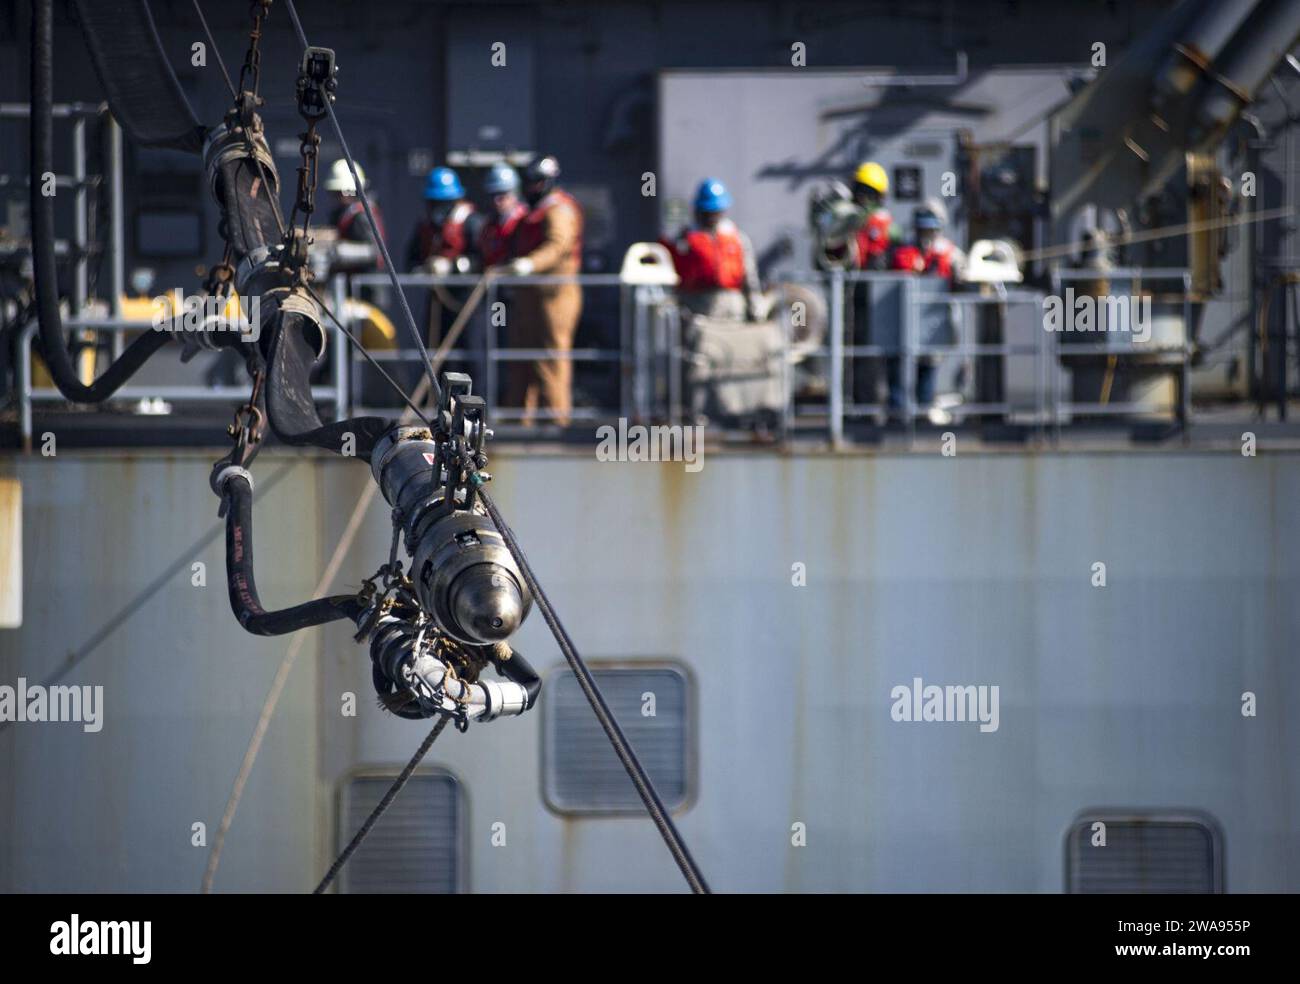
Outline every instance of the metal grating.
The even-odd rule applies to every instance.
[[[557,673],[546,686],[544,736],[544,794],[547,804],[557,811],[575,813],[640,812],[644,806],[570,670]],[[688,800],[690,776],[688,681],[682,672],[669,668],[606,668],[592,672],[613,713],[669,810],[679,807]],[[643,695],[648,692],[655,696],[655,716],[643,715]]]
[[[454,777],[446,773],[414,774],[339,874],[339,892],[358,894],[450,894],[461,890],[464,829],[460,786]],[[338,850],[342,850],[394,781],[395,775],[365,775],[351,779],[345,786],[341,800]]]
[[[1078,894],[1156,894],[1217,893],[1222,891],[1222,859],[1218,832],[1212,821],[1203,818],[1165,815],[1125,816],[1098,814],[1081,817],[1072,827],[1066,844],[1066,891]],[[1092,827],[1097,820],[1106,824],[1106,846],[1094,846]]]

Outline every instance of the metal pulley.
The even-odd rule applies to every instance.
[[[316,124],[329,113],[329,104],[333,102],[337,85],[335,52],[330,48],[309,47],[304,52],[296,85],[296,98],[298,111],[306,123],[306,129],[300,135],[300,150],[302,161],[298,169],[298,182],[295,215],[301,214],[304,222],[298,238],[304,243],[301,262],[294,262],[294,269],[305,274],[307,268],[305,254],[306,228],[315,207],[320,137],[316,132]]]
[[[328,115],[327,102],[332,102],[337,85],[336,74],[337,70],[335,53],[332,49],[312,46],[307,48],[304,52],[296,85],[297,100],[299,113],[307,120],[318,120]]]

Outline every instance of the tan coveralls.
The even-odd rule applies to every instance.
[[[563,352],[571,351],[582,307],[582,288],[576,283],[515,287],[513,310],[508,323],[508,334],[512,347],[548,349]],[[531,425],[537,409],[554,411],[542,420],[567,426],[572,408],[572,362],[567,359],[510,362],[507,372],[506,406],[524,408],[524,425]],[[532,261],[535,274],[576,274],[581,270],[580,243],[583,216],[577,202],[564,193],[552,192],[538,205],[545,211],[535,220],[540,223],[541,243],[529,252],[517,254]],[[515,229],[518,237],[526,221]]]

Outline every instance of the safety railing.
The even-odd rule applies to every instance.
[[[784,434],[822,431],[833,445],[844,443],[847,423],[868,420],[897,423],[912,438],[918,421],[935,414],[958,423],[974,418],[995,418],[1034,430],[1042,437],[1059,438],[1062,423],[1088,414],[1152,414],[1150,401],[1076,401],[1066,393],[1069,360],[1103,355],[1118,361],[1161,362],[1162,369],[1179,377],[1180,399],[1171,416],[1185,425],[1190,413],[1189,350],[1181,334],[1176,342],[1141,343],[1128,350],[1072,342],[1070,334],[1046,330],[1044,316],[1046,292],[1004,284],[966,285],[952,290],[945,280],[903,273],[863,271],[796,271],[779,274],[772,280],[816,287],[825,299],[826,321],[822,344],[793,343],[789,319],[781,317],[783,351],[777,367],[784,396],[780,417]],[[608,420],[614,416],[688,422],[684,366],[691,359],[672,289],[628,283],[615,273],[567,276],[500,276],[489,283],[478,318],[482,326],[473,344],[457,343],[448,360],[472,365],[485,393],[498,394],[502,367],[516,361],[550,359],[617,366],[616,398],[604,404],[573,408],[574,421]],[[492,313],[503,289],[560,283],[619,290],[617,348],[585,347],[566,352],[508,347],[508,336]],[[962,364],[966,389],[975,389],[974,398],[944,403],[936,395],[924,400],[918,392],[918,365],[928,363],[933,374],[950,361]],[[1179,280],[1180,325],[1187,325],[1191,276],[1184,269],[1109,270],[1110,280],[1134,283],[1133,295],[1141,294],[1143,282]],[[479,276],[410,274],[398,278],[402,285],[416,287],[411,302],[435,287],[470,290]],[[333,280],[335,310],[364,287],[382,288],[388,281],[381,273],[350,276],[351,295],[342,277]],[[817,365],[825,390],[822,401],[801,395],[796,387],[797,366]],[[397,348],[370,354],[382,362],[419,364],[406,331],[397,328]],[[897,292],[896,316],[874,310],[875,326],[853,327],[886,288]],[[357,368],[363,357],[354,351],[349,361],[351,413],[369,411],[357,390]],[[1058,296],[1062,284],[1097,279],[1090,270],[1061,270],[1052,283]],[[498,403],[497,420],[519,421],[524,411]],[[871,386],[854,385],[858,369],[874,363]],[[875,394],[893,375],[893,401],[881,402]],[[1018,372],[1007,372],[1016,359]]]
[[[522,276],[501,274],[488,279],[482,300],[457,341],[447,352],[447,362],[474,365],[476,389],[488,395],[495,422],[517,423],[529,415],[543,422],[556,418],[558,412],[542,408],[530,411],[506,403],[503,377],[511,364],[544,360],[611,367],[615,378],[606,381],[615,395],[614,406],[574,406],[568,415],[574,421],[602,420],[614,415],[649,417],[654,411],[647,370],[651,337],[657,332],[656,319],[676,317],[675,306],[668,312],[662,302],[666,292],[662,287],[630,282],[618,274],[534,275]],[[509,311],[498,307],[514,289],[574,283],[584,289],[584,308],[592,303],[592,289],[617,290],[618,347],[588,346],[562,350],[510,346]],[[433,299],[435,289],[457,291],[460,304],[482,277],[477,274],[434,274],[410,273],[396,278],[406,291],[417,324],[422,324],[430,353],[437,348],[444,325],[429,325],[424,303]],[[384,273],[335,275],[330,290],[334,309],[355,336],[359,316],[356,306],[346,303],[367,291],[377,292],[392,284]],[[418,367],[420,357],[405,326],[395,323],[395,347],[368,352],[379,363]],[[374,411],[361,390],[362,367],[367,360],[353,347],[349,361],[349,399],[352,414]],[[391,319],[395,305],[377,305]]]
[[[847,271],[785,273],[774,280],[815,288],[826,304],[821,340],[794,342],[790,318],[777,311],[781,352],[771,371],[780,375],[780,424],[784,436],[823,433],[833,446],[845,442],[847,425],[860,421],[894,422],[912,439],[919,421],[935,413],[955,425],[973,418],[1000,418],[1059,440],[1062,425],[1081,417],[1162,414],[1186,425],[1190,415],[1190,361],[1185,329],[1190,313],[1190,275],[1183,269],[1117,269],[1104,272],[1111,285],[1128,283],[1129,297],[1144,297],[1150,282],[1176,283],[1176,289],[1158,297],[1163,319],[1145,339],[1105,330],[1089,336],[1046,330],[1045,302],[1070,300],[1062,287],[1100,279],[1097,271],[1061,269],[1052,279],[1054,294],[998,284],[949,289],[945,281],[902,273]],[[473,367],[476,388],[494,402],[494,419],[512,432],[525,410],[502,404],[502,374],[511,363],[543,359],[606,367],[602,399],[572,408],[571,421],[592,422],[622,417],[642,421],[688,422],[684,367],[694,355],[683,342],[683,324],[672,288],[629,282],[616,273],[566,276],[499,276],[488,282],[474,328],[449,350],[448,361]],[[617,343],[562,351],[509,346],[508,310],[503,323],[497,305],[511,288],[579,283],[590,306],[593,290],[616,290]],[[339,328],[333,328],[326,384],[313,387],[312,394],[335,419],[354,414],[391,411],[398,403],[391,391],[364,387],[363,357]],[[247,397],[243,387],[140,383],[117,391],[114,403],[150,398],[197,404],[235,403]],[[31,368],[34,321],[20,333],[16,364],[22,440],[30,448],[34,403],[62,400],[55,389],[33,387]],[[1110,398],[1113,378],[1131,364],[1149,377],[1167,374],[1177,379],[1178,399],[1171,405]],[[337,315],[355,336],[366,310],[353,303],[359,292],[389,285],[382,273],[334,277],[328,296]],[[466,294],[480,281],[476,274],[399,276],[420,321],[424,297],[436,287]],[[390,348],[368,350],[390,372],[405,365],[408,388],[413,388],[422,370],[407,329],[394,322]],[[116,351],[127,334],[152,329],[152,322],[100,316],[84,311],[67,326],[112,334]],[[926,362],[933,379],[960,364],[963,389],[959,403],[919,392],[917,367]],[[1080,399],[1077,379],[1069,393],[1065,380],[1081,367],[1101,376],[1102,394],[1095,400]],[[876,395],[893,375],[893,401],[881,402]],[[1094,283],[1078,290],[1096,297],[1107,293]],[[892,307],[875,296],[888,290],[897,293]],[[866,386],[854,378],[870,363]],[[427,340],[432,352],[441,338],[435,331]],[[859,324],[863,311],[871,311],[873,323]],[[799,384],[818,381],[812,396]],[[542,421],[556,414],[542,410],[535,414]]]
[[[116,306],[124,288],[124,231],[122,130],[109,114],[107,104],[63,103],[52,106],[51,115],[56,120],[70,120],[71,173],[53,175],[55,189],[71,189],[73,194],[73,233],[70,241],[55,241],[55,255],[69,257],[71,267],[71,302],[79,310],[88,302],[91,263],[97,253],[89,239],[97,204],[91,197],[107,195],[109,222],[107,246],[109,301],[115,315],[120,313]],[[107,137],[106,174],[91,174],[88,170],[88,122],[102,119]],[[17,121],[25,128],[32,112],[28,103],[0,103],[0,123]],[[30,176],[2,174],[0,184],[31,180]]]
[[[816,285],[824,291],[828,313],[824,345],[800,350],[802,359],[826,361],[826,400],[819,411],[815,401],[801,400],[802,409],[796,411],[792,372],[785,370],[786,396],[783,418],[786,432],[812,424],[823,424],[832,445],[843,443],[846,422],[874,418],[877,422],[896,421],[913,437],[917,420],[938,409],[957,417],[1011,417],[1044,431],[1051,419],[1047,384],[1052,346],[1041,330],[1029,334],[1029,342],[979,338],[979,310],[996,307],[1000,323],[991,334],[1003,336],[1010,308],[1026,307],[1038,325],[1043,293],[994,283],[950,291],[946,281],[906,273],[838,270],[786,272],[773,279],[785,282]],[[922,400],[918,394],[918,366],[925,360],[962,359],[970,366],[969,376],[976,377],[979,360],[1022,358],[1032,360],[1032,386],[1028,402],[1015,402],[1006,390],[1001,398],[943,406],[937,399]],[[881,318],[881,288],[898,291],[897,319]],[[893,391],[895,401],[863,400],[863,389],[879,390],[876,380],[883,370],[886,391]],[[860,362],[871,363],[865,387],[854,378]],[[933,310],[944,309],[943,329],[935,332]],[[785,337],[787,367],[793,350],[788,324]],[[934,335],[951,335],[952,341],[935,340]],[[858,321],[866,313],[867,323]]]
[[[190,404],[241,403],[248,399],[249,387],[211,386],[198,383],[144,383],[119,388],[107,403],[115,406],[143,399],[158,399]],[[19,333],[15,371],[17,381],[20,435],[23,449],[32,447],[34,404],[40,402],[59,403],[66,400],[54,387],[35,387],[33,380],[32,340],[40,327],[34,318]],[[112,336],[112,351],[120,352],[127,335],[154,329],[152,320],[106,317],[83,314],[79,317],[64,319],[64,328],[107,333]],[[311,391],[315,400],[330,407],[335,420],[343,416],[347,401],[345,360],[336,356],[330,367],[330,386],[314,386]],[[346,352],[347,339],[340,329],[332,328],[331,341],[335,352]]]

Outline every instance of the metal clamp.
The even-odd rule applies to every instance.
[[[254,487],[254,480],[252,474],[245,468],[235,465],[227,465],[214,472],[210,482],[211,488],[218,497],[224,497],[224,485],[230,478],[241,477],[246,480],[251,492]]]

